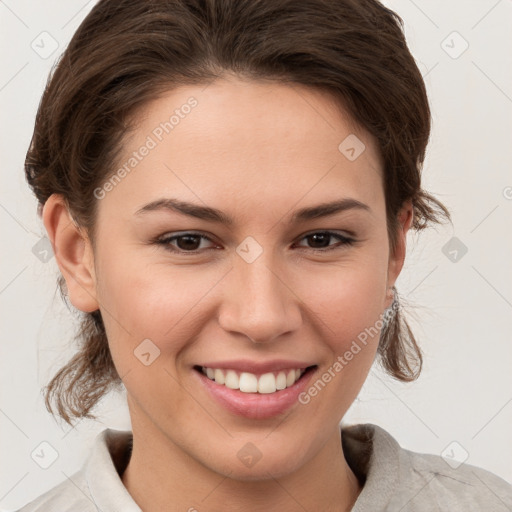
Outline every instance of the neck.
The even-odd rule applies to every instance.
[[[242,481],[217,473],[189,455],[152,424],[147,424],[140,431],[132,421],[133,445],[131,457],[122,477],[122,482],[139,507],[146,512],[165,510],[169,511],[222,510],[233,512],[250,510],[256,512],[274,510],[285,512],[312,510],[335,511],[339,512],[351,510],[362,488],[357,478],[350,468],[344,457],[339,428],[334,431],[320,451],[296,471],[277,478],[268,473],[268,478],[255,481]]]

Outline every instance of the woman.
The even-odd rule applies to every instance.
[[[401,312],[395,284],[405,260],[407,233],[451,217],[445,206],[421,188],[421,168],[430,131],[430,112],[423,79],[406,45],[398,16],[375,1],[276,0],[134,1],[100,0],[78,29],[48,83],[37,114],[33,140],[26,159],[26,176],[40,203],[41,215],[62,274],[60,285],[74,307],[83,313],[80,351],[51,381],[46,392],[47,407],[68,422],[92,415],[92,407],[113,387],[125,386],[133,431],[103,430],[82,470],[20,510],[224,511],[505,510],[512,505],[512,488],[501,478],[475,466],[450,467],[441,457],[405,451],[383,428],[369,424],[339,427],[341,420],[357,396],[375,359],[397,380],[412,381],[421,373],[421,352]]]

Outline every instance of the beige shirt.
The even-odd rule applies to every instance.
[[[422,454],[403,449],[387,431],[373,424],[359,424],[341,427],[343,448],[347,461],[364,486],[351,512],[435,512],[439,511],[460,512],[480,511],[491,512],[512,512],[512,485],[499,477],[483,469],[465,463],[455,468],[452,460],[450,466],[440,455]],[[128,463],[131,452],[132,432],[104,429],[96,438],[89,457],[80,470],[64,481],[21,508],[18,512],[142,512],[124,486],[120,476]]]

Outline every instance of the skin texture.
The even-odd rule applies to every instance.
[[[114,362],[126,388],[134,438],[133,456],[121,479],[142,510],[281,510],[350,510],[362,488],[343,456],[338,424],[360,391],[374,360],[378,342],[377,334],[307,406],[296,402],[284,415],[258,421],[236,416],[217,404],[199,384],[193,366],[201,362],[243,358],[261,362],[281,358],[305,361],[318,365],[317,377],[324,373],[366,327],[374,326],[392,299],[391,291],[404,262],[406,235],[412,220],[412,205],[406,202],[399,216],[401,227],[397,252],[390,255],[387,235],[382,170],[374,139],[352,122],[326,93],[302,86],[252,81],[227,76],[208,85],[180,87],[154,100],[136,115],[137,126],[124,145],[123,164],[157,127],[192,96],[199,102],[126,177],[99,200],[94,252],[86,233],[72,223],[62,198],[54,195],[47,202],[42,216],[74,306],[83,311],[101,310]],[[235,219],[232,227],[163,210],[135,214],[148,202],[170,197],[218,208]],[[352,210],[290,226],[287,222],[296,209],[346,197],[357,199],[370,207],[370,211]],[[210,239],[170,243],[176,251],[197,250],[195,255],[174,253],[152,239],[185,230],[199,232]],[[349,134],[356,134],[367,149],[352,162],[337,147]],[[147,367],[133,355],[143,339],[151,339],[161,354]],[[250,264],[235,250],[250,235],[264,251]],[[246,468],[236,453],[250,441],[263,455],[255,465]],[[334,236],[320,243],[305,236],[326,229],[356,239],[354,245],[341,245]]]

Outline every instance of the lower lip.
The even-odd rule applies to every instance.
[[[237,415],[253,419],[265,419],[273,417],[283,413],[288,410],[291,406],[298,402],[298,396],[306,387],[311,378],[316,372],[316,368],[312,368],[302,375],[300,379],[291,386],[282,390],[267,394],[253,393],[247,393],[237,390],[231,389],[210,379],[201,372],[194,369],[194,372],[211,395],[218,403],[231,412]]]

